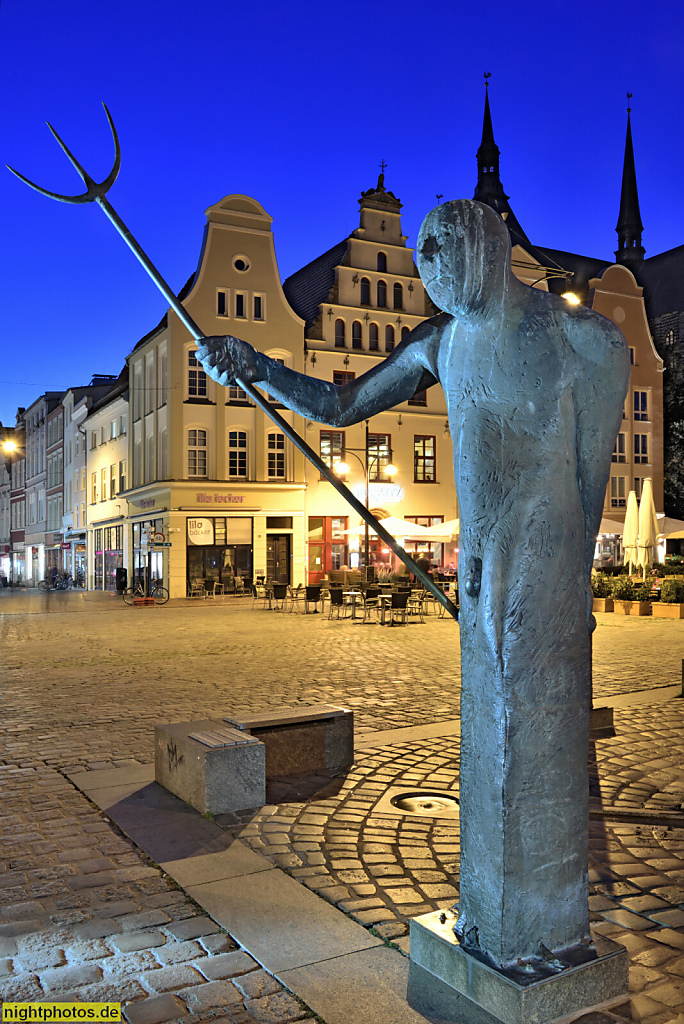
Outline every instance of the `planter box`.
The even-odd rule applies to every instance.
[[[601,598],[593,597],[593,612],[613,612],[614,608],[614,603],[613,598]]]
[[[668,603],[660,601],[653,604],[653,615],[657,617],[680,619],[684,619],[684,603]]]
[[[614,612],[617,614],[641,616],[647,616],[652,614],[652,602],[648,601],[629,601],[614,599]]]

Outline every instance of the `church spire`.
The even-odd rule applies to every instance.
[[[641,237],[643,229],[640,214],[631,127],[631,107],[627,107],[627,126],[623,170],[619,215],[616,231],[618,235],[618,249],[615,253],[617,263],[629,266],[633,266],[644,259],[645,250],[641,243]],[[627,93],[628,102],[632,98],[632,93]]]
[[[494,138],[488,94],[488,86],[491,73],[485,73],[485,102],[483,123],[482,140],[477,153],[478,179],[474,195],[474,199],[491,207],[500,213],[507,212],[509,208],[507,203],[508,197],[504,192],[499,176],[499,160],[500,152],[495,142]]]

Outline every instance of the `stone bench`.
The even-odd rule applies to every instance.
[[[208,813],[216,814],[262,806],[265,802],[265,747],[257,737],[228,726],[224,722],[209,719],[200,721],[155,725],[155,781],[203,814]]]
[[[342,769],[352,765],[354,758],[354,731],[352,711],[334,705],[314,705],[306,707],[291,707],[254,713],[237,714],[225,717],[224,721],[240,731],[260,740],[266,747],[266,778],[299,774],[315,771]]]

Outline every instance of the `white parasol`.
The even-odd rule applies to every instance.
[[[643,566],[643,579],[646,579],[646,568],[653,560],[653,550],[657,542],[658,527],[653,495],[651,478],[645,478],[643,483],[638,520],[638,545],[637,564]]]
[[[413,539],[417,540],[428,539],[428,529],[419,525],[394,516],[390,516],[380,521],[383,527],[396,539]],[[365,524],[344,531],[346,535],[363,536],[365,533]]]
[[[632,572],[632,565],[637,563],[637,547],[639,527],[639,513],[635,491],[631,490],[628,495],[623,536],[624,563],[629,565],[629,571]]]

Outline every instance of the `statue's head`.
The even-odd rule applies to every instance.
[[[441,309],[453,315],[483,314],[501,304],[510,276],[510,237],[502,217],[488,206],[472,200],[456,200],[439,205],[426,216],[419,233],[417,247],[417,264],[421,279],[432,301]]]

